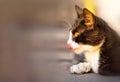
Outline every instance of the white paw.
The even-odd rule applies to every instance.
[[[91,66],[87,63],[79,63],[79,64],[71,66],[70,68],[70,72],[73,73],[82,74],[90,71],[91,70]]]
[[[77,73],[82,74],[82,72],[78,66],[76,65],[74,65],[70,67],[70,72],[73,73]]]

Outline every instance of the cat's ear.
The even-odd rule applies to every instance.
[[[75,10],[77,14],[77,17],[80,18],[83,12],[83,11],[79,6],[75,5]]]
[[[89,9],[84,8],[83,11],[83,15],[85,23],[86,26],[90,28],[93,28],[94,22],[94,17],[93,13],[88,10]]]

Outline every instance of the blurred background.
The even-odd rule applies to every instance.
[[[71,82],[75,81],[78,82],[88,82],[90,81],[95,82],[99,82],[103,81],[107,82],[111,82],[116,81],[114,82],[119,82],[120,80],[119,76],[113,78],[112,76],[110,77],[100,77],[102,76],[92,74],[76,76],[69,73],[69,66],[72,65],[72,60],[73,56],[72,52],[67,49],[66,43],[68,38],[69,28],[64,22],[65,21],[72,23],[76,18],[76,13],[74,7],[76,4],[80,6],[82,8],[86,7],[96,15],[102,18],[108,22],[113,28],[115,30],[119,33],[120,33],[120,28],[119,30],[120,22],[120,7],[119,5],[120,1],[118,0],[0,0],[0,82]]]

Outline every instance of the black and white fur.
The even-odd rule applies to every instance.
[[[75,6],[75,9],[78,17],[74,24],[72,26],[69,33],[69,38],[67,42],[68,45],[75,53],[80,55],[80,54],[84,53],[84,58],[85,56],[84,62],[80,62],[77,64],[70,67],[71,74],[72,73],[76,73],[81,74],[86,73],[92,71],[95,73],[99,73],[102,74],[107,73],[112,70],[112,65],[114,61],[112,58],[114,57],[113,54],[115,55],[114,52],[115,48],[118,48],[120,46],[119,41],[120,43],[119,37],[109,26],[105,21],[100,18],[96,16],[88,10],[85,7],[83,10],[77,6]]]
[[[79,48],[73,51],[78,54],[82,54],[84,52],[85,57],[87,62],[84,62],[83,64],[83,62],[76,65],[71,66],[70,70],[72,74],[73,73],[83,73],[88,72],[92,69],[95,73],[98,73],[99,62],[100,54],[100,49],[104,42],[104,38],[103,41],[101,43],[95,46],[82,44],[83,43],[79,44],[73,41],[71,37],[72,37],[72,34],[70,30],[69,38],[67,44],[71,44],[72,47],[76,47]]]

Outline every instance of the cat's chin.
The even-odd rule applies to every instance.
[[[83,50],[78,48],[78,49],[73,50],[74,53],[77,54],[82,54],[83,52]]]
[[[78,55],[81,54],[83,53],[77,52],[74,51],[74,53]]]

